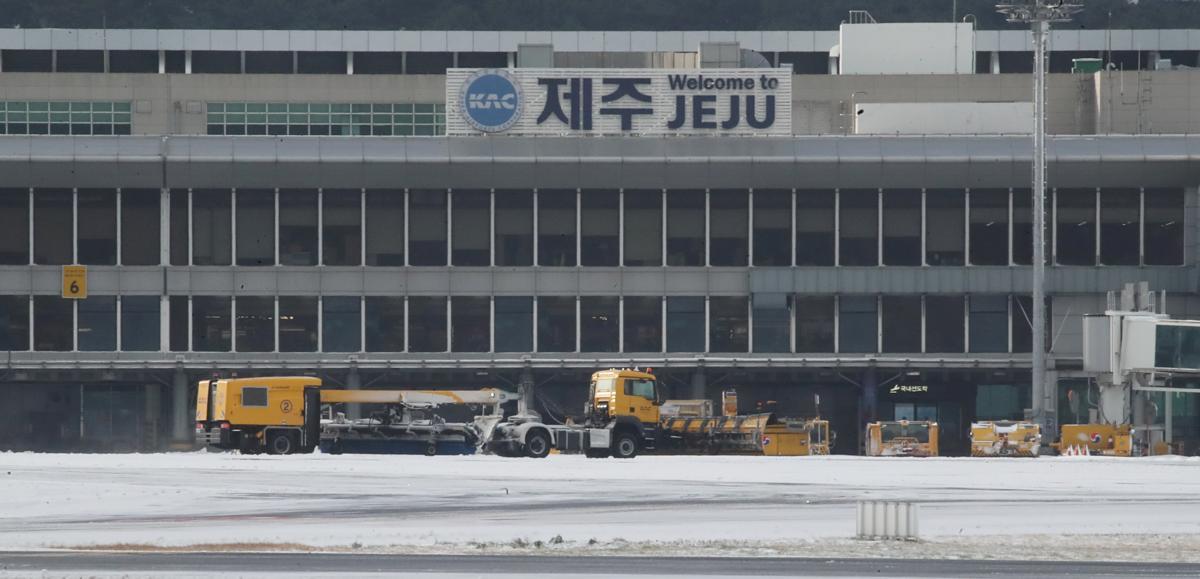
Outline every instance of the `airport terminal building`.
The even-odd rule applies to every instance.
[[[834,31],[670,32],[87,30],[0,30],[0,426],[0,449],[154,450],[189,446],[196,381],[213,376],[313,374],[347,387],[538,387],[538,407],[548,418],[579,412],[592,370],[614,367],[653,368],[676,398],[714,397],[735,388],[745,412],[772,406],[784,415],[829,417],[838,435],[835,453],[856,453],[866,420],[937,419],[946,454],[965,453],[971,420],[1021,418],[1031,406],[1031,67],[1029,32],[976,30],[969,24],[890,26],[863,22]],[[1167,312],[1178,318],[1199,318],[1197,209],[1200,162],[1200,30],[1054,31],[1048,88],[1047,288],[1049,311],[1047,408],[1063,423],[1088,421],[1079,317],[1104,310],[1105,293],[1135,280],[1167,292]],[[1165,427],[1190,455],[1200,440],[1200,409],[1194,396],[1172,394],[1146,400],[1145,421]]]

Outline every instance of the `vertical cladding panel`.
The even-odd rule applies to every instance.
[[[339,30],[320,30],[315,32],[315,45],[317,51],[322,51],[333,52],[343,50],[343,32]]]
[[[474,45],[474,35],[471,31],[454,30],[446,32],[446,50],[449,52],[462,52],[483,51]]]
[[[680,31],[660,31],[656,33],[656,43],[658,52],[681,52],[686,50],[684,46],[684,33]]]
[[[289,50],[298,52],[303,51],[316,51],[316,30],[293,30],[289,32]]]
[[[483,52],[501,52],[500,43],[500,33],[496,31],[474,31],[470,33],[473,35],[472,42],[473,50]]]
[[[237,42],[237,30],[211,30],[210,39],[212,50],[236,50]]]

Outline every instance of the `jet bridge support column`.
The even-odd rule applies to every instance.
[[[518,407],[517,412],[518,416],[537,415],[535,409],[536,385],[532,370],[530,367],[525,367],[521,371],[518,381]]]

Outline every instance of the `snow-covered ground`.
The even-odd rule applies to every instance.
[[[641,457],[628,461],[555,455],[543,460],[469,456],[246,456],[202,453],[146,455],[88,455],[0,453],[0,550],[59,548],[161,548],[369,550],[407,552],[551,552],[911,556],[1200,560],[1200,459],[1171,458],[916,459],[841,457]],[[920,504],[921,544],[855,542],[855,501],[862,499],[914,500]]]

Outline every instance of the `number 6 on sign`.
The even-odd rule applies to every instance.
[[[87,273],[86,266],[74,265],[63,266],[62,273],[62,297],[68,299],[83,299],[87,298],[88,291],[87,284]]]

